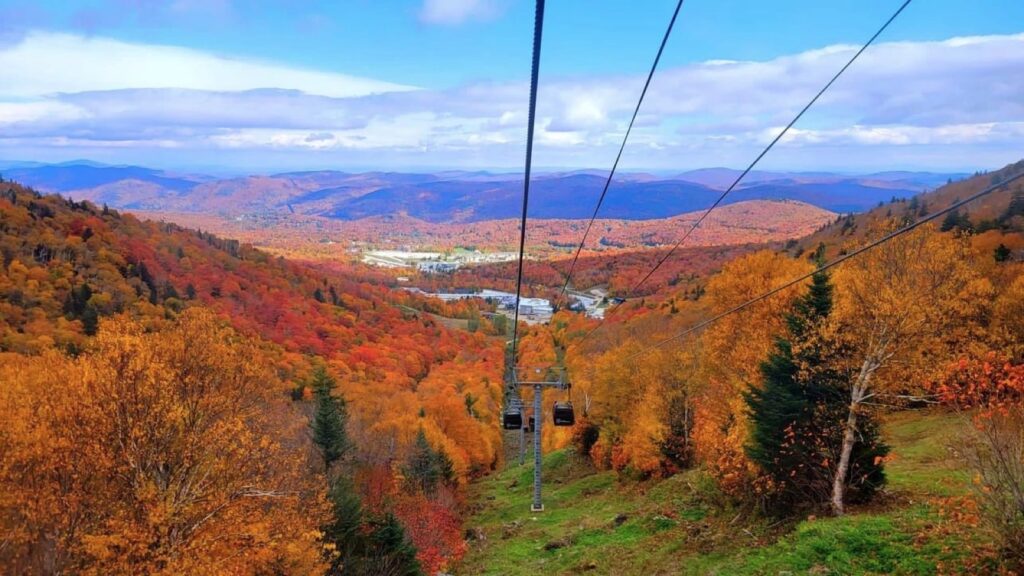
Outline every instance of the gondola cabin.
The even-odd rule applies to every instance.
[[[503,415],[503,428],[507,430],[517,430],[523,427],[523,418],[521,410],[517,408],[507,408]]]
[[[575,416],[573,407],[571,402],[555,402],[553,412],[554,426],[573,426],[575,423]]]

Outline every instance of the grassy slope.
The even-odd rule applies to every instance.
[[[840,518],[807,519],[784,526],[724,504],[705,475],[693,470],[656,483],[619,483],[613,472],[594,473],[566,452],[551,453],[545,460],[545,513],[529,513],[532,466],[513,466],[475,486],[474,498],[478,511],[466,522],[470,529],[481,529],[486,539],[473,543],[457,574],[918,574],[935,574],[937,563],[945,564],[947,572],[956,572],[958,563],[969,553],[974,534],[951,535],[934,529],[940,519],[934,498],[964,494],[968,487],[968,475],[947,458],[946,435],[960,425],[956,417],[942,414],[901,413],[888,419],[885,429],[895,457],[888,467],[890,483],[882,502]],[[615,520],[619,514],[627,516],[619,524]]]

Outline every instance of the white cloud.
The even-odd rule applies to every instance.
[[[458,25],[471,20],[488,20],[496,17],[502,12],[502,6],[496,0],[424,0],[420,13],[421,21],[432,24],[453,25]]]
[[[32,32],[16,44],[0,50],[0,66],[5,80],[0,86],[0,98],[30,98],[53,94],[121,89],[170,88],[217,91],[238,91],[287,86],[311,94],[335,97],[350,97],[412,88],[404,85],[336,73],[301,69],[280,64],[222,56],[181,47],[130,43],[104,38],[58,33]]]
[[[66,122],[80,119],[86,116],[85,111],[73,105],[55,101],[32,101],[30,102],[0,102],[0,125],[13,125],[37,123],[41,121],[56,122]]]
[[[181,48],[128,44],[106,39],[32,33],[20,44],[0,50],[0,67],[6,78],[0,89],[0,147],[17,145],[115,147],[124,142],[163,148],[365,153],[383,162],[419,154],[438,166],[478,162],[481,166],[519,165],[525,133],[527,83],[484,82],[442,90],[407,90],[402,86],[344,75],[300,70],[274,64],[244,61]],[[936,42],[895,42],[875,44],[795,127],[769,158],[857,158],[861,149],[896,160],[895,150],[921,159],[930,148],[937,163],[958,157],[985,167],[996,149],[1020,151],[1024,141],[1024,34],[950,39]],[[708,61],[658,71],[631,138],[623,165],[635,168],[746,164],[847,60],[856,47],[831,46],[763,61]],[[545,78],[538,103],[538,164],[545,165],[603,166],[611,161],[640,91],[643,75]]]
[[[1024,121],[1018,122],[959,124],[936,126],[915,126],[903,125],[865,126],[857,125],[846,128],[819,130],[791,129],[780,143],[796,146],[833,145],[895,146],[922,145],[981,144],[1003,144],[1010,145],[1024,143]],[[757,139],[766,144],[782,129],[777,127],[772,129],[763,131]]]

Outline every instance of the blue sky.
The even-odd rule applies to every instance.
[[[0,90],[0,159],[57,161],[79,158],[184,169],[219,167],[243,171],[270,171],[301,168],[445,168],[512,169],[521,165],[533,3],[525,0],[358,0],[336,1],[144,0],[36,1],[0,0],[0,66],[8,76]],[[993,167],[1024,157],[1024,1],[998,0],[968,4],[951,0],[916,0],[879,41],[764,163],[764,168],[847,170],[899,169],[968,170]],[[744,166],[897,6],[896,0],[778,0],[687,0],[622,165],[624,170],[681,170],[705,166]],[[548,3],[542,65],[537,163],[549,167],[608,167],[675,0],[553,0]]]

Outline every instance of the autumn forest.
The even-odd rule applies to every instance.
[[[0,421],[0,564],[11,574],[393,574],[477,573],[500,548],[501,533],[486,534],[488,478],[517,467],[518,434],[501,430],[501,416],[509,401],[510,323],[490,302],[471,299],[444,302],[397,287],[395,275],[352,262],[278,257],[238,241],[5,182],[0,183]],[[609,494],[645,491],[685,474],[697,474],[710,497],[704,506],[772,520],[762,545],[783,537],[800,518],[884,514],[907,505],[889,483],[889,467],[907,458],[886,436],[887,422],[917,414],[941,417],[959,432],[947,439],[947,461],[971,481],[943,487],[923,508],[935,520],[911,535],[928,550],[938,541],[968,543],[955,552],[935,553],[945,572],[1016,572],[1024,561],[1024,502],[1020,500],[1024,399],[1024,197],[1019,184],[827,270],[824,263],[1019,171],[1019,164],[836,220],[790,241],[703,247],[685,252],[637,297],[627,291],[659,253],[656,249],[584,257],[575,287],[602,287],[626,298],[600,321],[573,311],[558,292],[568,261],[533,261],[527,268],[528,292],[552,297],[558,310],[547,324],[522,325],[515,365],[567,369],[576,415],[574,427],[543,427],[544,453],[572,455],[575,476],[616,478]],[[486,263],[444,278],[416,277],[424,289],[510,286],[512,266]],[[734,314],[729,310],[802,275],[808,278]],[[566,392],[548,391],[544,410]],[[686,330],[709,318],[719,318],[697,332]],[[526,515],[527,499],[514,503]]]

